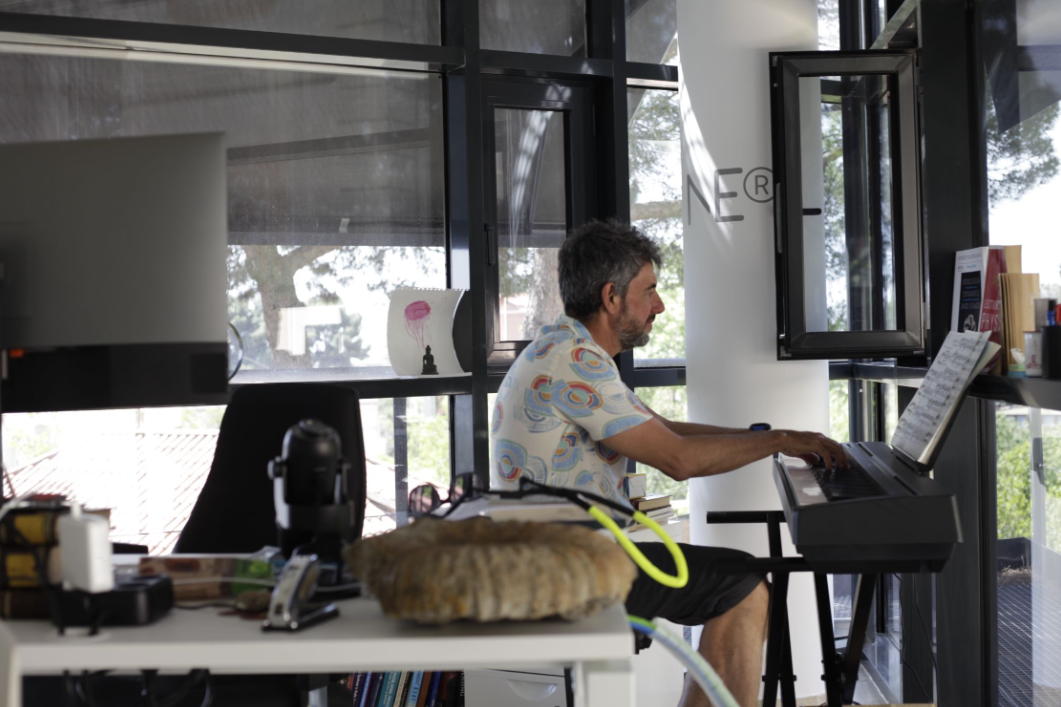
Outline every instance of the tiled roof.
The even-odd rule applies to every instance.
[[[58,493],[77,501],[87,508],[111,508],[112,538],[117,541],[147,544],[153,553],[169,552],[188,517],[209,472],[218,435],[216,430],[174,430],[170,431],[143,431],[132,433],[81,437],[10,472],[10,479],[17,492]]]
[[[72,440],[16,469],[9,470],[9,478],[17,493],[33,492],[61,494],[89,508],[111,508],[112,540],[145,544],[153,555],[169,553],[188,518],[209,473],[218,436],[217,430],[169,430],[88,436]],[[395,490],[393,466],[370,459],[367,463],[367,502],[363,535],[372,535],[395,528]],[[428,482],[415,474],[408,477],[409,488]]]

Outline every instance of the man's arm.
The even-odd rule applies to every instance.
[[[649,407],[644,405],[649,412],[668,429],[674,433],[683,437],[703,435],[736,435],[746,434],[751,431],[746,428],[732,428],[715,426],[703,424],[673,421],[661,416]]]
[[[601,441],[610,448],[630,458],[657,468],[670,477],[680,481],[727,472],[778,453],[793,456],[820,455],[827,469],[837,466],[847,467],[847,462],[843,450],[836,442],[818,433],[784,430],[690,435],[684,436],[672,431],[658,416],[641,424]]]

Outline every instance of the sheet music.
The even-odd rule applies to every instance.
[[[952,331],[948,335],[938,355],[934,360],[921,385],[899,421],[891,441],[892,446],[901,450],[912,458],[923,462],[927,456],[926,451],[933,442],[954,409],[971,379],[980,370],[979,366],[989,344],[990,332],[960,332]]]

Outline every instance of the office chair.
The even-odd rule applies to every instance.
[[[175,553],[229,553],[252,552],[264,546],[278,544],[272,482],[267,475],[268,462],[281,454],[282,441],[288,428],[305,418],[317,419],[336,429],[341,440],[342,455],[352,466],[350,494],[355,501],[355,516],[350,540],[359,538],[362,531],[365,506],[366,474],[359,402],[356,391],[350,388],[324,384],[298,383],[244,385],[235,391],[223,416],[212,465],[205,484],[175,547]]]

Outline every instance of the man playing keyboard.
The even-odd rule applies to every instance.
[[[820,433],[779,430],[754,431],[672,421],[657,415],[621,382],[613,356],[648,342],[654,318],[665,310],[656,288],[655,268],[661,266],[659,247],[635,228],[614,222],[591,222],[570,235],[560,249],[558,275],[565,314],[543,329],[511,367],[500,388],[490,427],[493,446],[492,487],[513,489],[522,475],[550,485],[579,487],[629,505],[621,490],[628,458],[653,466],[678,481],[732,471],[777,453],[822,463],[827,470],[848,466],[842,447]],[[640,571],[626,603],[628,613],[647,618],[661,617],[681,625],[704,625],[698,650],[718,672],[741,705],[756,705],[761,675],[761,660],[769,594],[763,575],[724,575],[711,570],[715,558],[745,555],[733,549],[682,545],[690,570],[690,582],[682,589],[665,588]],[[674,572],[673,562],[661,543],[642,543],[638,548],[660,569]],[[686,706],[709,704],[701,689],[688,677],[680,704]]]

